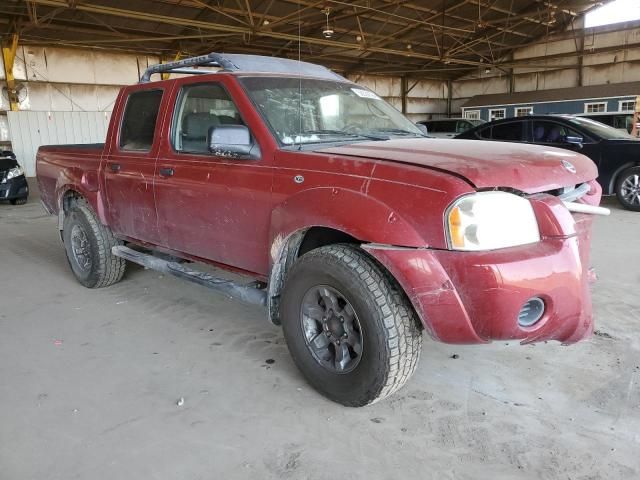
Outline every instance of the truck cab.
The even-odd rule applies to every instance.
[[[40,147],[37,158],[37,175],[45,208],[56,216],[71,269],[82,285],[92,288],[111,285],[122,278],[128,260],[208,286],[233,298],[266,305],[269,321],[282,326],[291,354],[308,381],[324,395],[347,406],[362,406],[386,397],[402,386],[416,368],[424,329],[436,340],[452,343],[483,343],[495,340],[575,342],[589,335],[593,329],[589,289],[589,247],[592,216],[608,212],[598,206],[601,194],[595,164],[581,154],[552,148],[489,142],[456,142],[426,138],[416,126],[374,93],[320,66],[282,58],[212,54],[148,68],[139,84],[124,88],[118,96],[105,144]],[[226,281],[195,269],[199,262],[209,264],[247,276],[247,283]],[[178,78],[152,81],[153,74],[182,74]]]

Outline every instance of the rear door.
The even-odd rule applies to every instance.
[[[101,163],[105,185],[107,212],[110,227],[116,234],[151,243],[158,243],[158,227],[154,195],[154,175],[161,127],[159,119],[164,90],[151,85],[145,89],[136,88],[128,94],[119,107],[124,113],[115,117],[122,119],[118,131],[113,134],[105,161]]]
[[[207,140],[208,129],[220,125],[247,125],[255,142],[255,128],[246,121],[230,92],[234,85],[232,81],[204,81],[197,79],[185,83],[178,91],[173,113],[169,137],[165,142],[157,163],[156,196],[162,243],[173,250],[260,274],[268,272],[268,242],[270,218],[272,208],[271,191],[272,177],[271,160],[262,154],[249,158],[236,158],[209,152]]]

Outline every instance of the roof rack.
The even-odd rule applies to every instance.
[[[219,67],[221,72],[244,71],[256,73],[284,73],[294,75],[301,75],[341,81],[346,81],[346,79],[325,67],[310,63],[283,58],[253,55],[237,54],[221,54],[213,52],[209,54],[151,66],[146,69],[140,79],[140,83],[148,83],[152,75],[162,73],[169,73],[192,74],[196,75],[216,73],[208,70],[200,70],[196,67]]]

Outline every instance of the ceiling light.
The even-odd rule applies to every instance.
[[[323,29],[322,32],[324,37],[328,39],[332,38],[334,34],[334,29],[330,26],[329,21],[329,17],[331,10],[328,6],[327,8],[323,10],[323,12],[326,16],[326,25]]]

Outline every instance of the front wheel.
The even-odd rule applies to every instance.
[[[22,198],[18,198],[10,200],[10,204],[13,205],[23,205],[27,203],[27,197],[20,197]]]
[[[68,262],[74,274],[80,283],[89,288],[96,288],[108,286],[117,282],[122,278],[126,265],[125,260],[112,254],[111,250],[113,246],[121,244],[114,236],[109,228],[101,224],[99,220],[84,200],[79,199],[73,203],[65,215],[62,236]]]
[[[358,248],[350,245],[329,245],[306,253],[296,262],[287,278],[282,297],[281,314],[285,338],[294,361],[312,386],[330,399],[347,406],[362,406],[373,403],[388,396],[403,386],[415,370],[418,362],[422,341],[421,327],[412,307],[393,279],[371,258]]]
[[[640,166],[635,166],[623,171],[620,175],[616,183],[616,194],[619,201],[623,206],[624,208],[635,211],[640,211]]]

